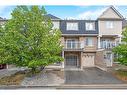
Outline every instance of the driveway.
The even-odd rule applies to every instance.
[[[65,84],[120,84],[124,82],[120,80],[115,77],[111,74],[107,72],[101,70],[97,68],[85,68],[84,70],[80,71],[65,71]]]

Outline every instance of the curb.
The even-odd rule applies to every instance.
[[[72,85],[64,84],[66,85],[59,86],[58,90],[59,89],[127,89],[127,84],[88,84],[84,85],[70,84]]]
[[[0,89],[127,89],[127,84],[95,84],[97,85],[93,84],[80,85],[74,84],[63,84],[65,85],[55,86],[21,86],[11,85],[13,86],[2,85],[1,84]]]

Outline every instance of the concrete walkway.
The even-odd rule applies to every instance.
[[[124,82],[118,79],[111,74],[107,72],[101,70],[97,68],[85,68],[84,70],[80,71],[65,71],[65,84],[77,84],[81,85],[88,84],[123,84]]]
[[[17,72],[19,70],[14,70],[2,69],[4,70],[0,70],[0,78],[7,76],[9,76]]]

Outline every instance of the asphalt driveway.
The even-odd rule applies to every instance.
[[[97,68],[85,68],[84,70],[80,71],[65,71],[65,84],[119,84],[124,83],[124,82],[118,79],[111,74],[107,72],[101,70]]]

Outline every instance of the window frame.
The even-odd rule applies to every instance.
[[[95,26],[96,28],[95,23],[96,22],[87,22],[86,21],[85,26],[86,31],[95,31]],[[92,25],[92,29],[88,28],[90,29],[87,28],[87,24],[91,24]]]
[[[106,28],[109,29],[113,29],[114,27],[114,22],[112,21],[106,21]]]
[[[94,46],[93,38],[91,37],[86,37],[85,44],[87,46]],[[89,42],[88,38],[89,40],[90,38],[92,43],[89,43]]]
[[[60,22],[56,21],[52,21],[53,27],[51,28],[55,29],[59,29],[60,27]],[[56,27],[57,25],[58,24],[58,27]],[[57,24],[55,24],[56,22]],[[55,27],[54,28],[54,26],[55,26]]]
[[[79,27],[78,22],[66,22],[66,30],[68,31],[75,30],[73,31],[78,31],[79,29]],[[76,27],[76,29],[73,29],[69,27],[71,26],[72,28],[72,25],[68,25],[70,24],[77,24]],[[73,28],[75,27],[74,25]]]

